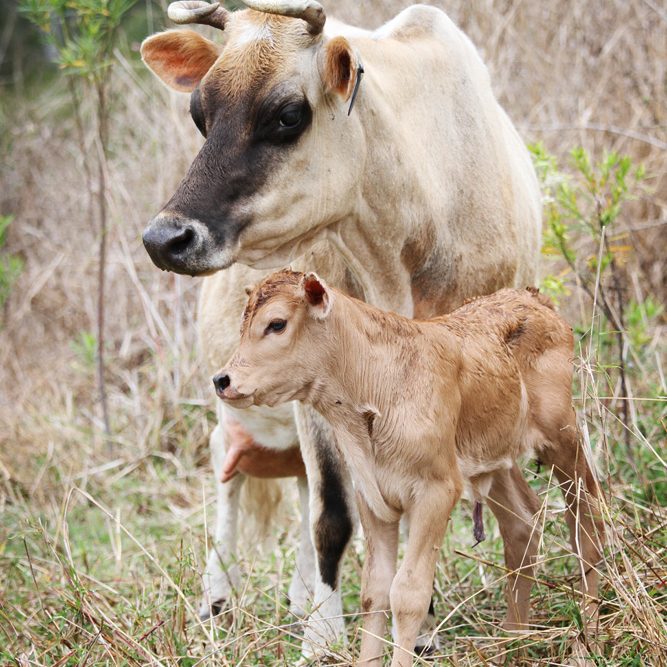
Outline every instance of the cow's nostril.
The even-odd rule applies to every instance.
[[[214,377],[213,381],[215,388],[218,393],[224,392],[224,390],[230,386],[231,382],[230,377],[225,374],[221,374]]]
[[[194,229],[189,226],[185,226],[172,235],[167,242],[166,245],[168,252],[172,255],[177,255],[182,253],[187,249],[194,237]]]
[[[143,234],[143,242],[154,263],[161,268],[182,272],[189,256],[196,253],[199,245],[198,232],[196,226],[181,219],[170,219],[159,216],[148,225]]]

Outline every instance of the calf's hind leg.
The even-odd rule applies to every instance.
[[[529,486],[515,462],[511,468],[497,471],[493,474],[488,499],[488,503],[498,522],[503,541],[506,567],[510,570],[506,583],[507,615],[503,627],[507,630],[526,630],[529,622],[530,598],[540,538],[539,514],[540,504],[539,499]]]
[[[585,624],[595,623],[597,614],[597,600],[599,577],[597,568],[601,557],[601,550],[604,539],[604,525],[600,515],[598,502],[599,492],[598,484],[586,458],[579,433],[573,418],[572,423],[554,433],[554,440],[540,449],[539,458],[544,464],[552,466],[567,506],[566,518],[568,525],[572,550],[580,559],[582,574],[581,586],[585,601],[582,607]]]

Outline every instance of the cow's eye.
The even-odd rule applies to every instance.
[[[308,127],[312,118],[312,111],[307,101],[293,98],[289,101],[285,100],[278,104],[270,96],[261,106],[257,112],[253,137],[258,142],[267,142],[277,145],[282,145],[294,143]]]
[[[281,319],[277,319],[270,322],[267,326],[264,333],[266,335],[270,333],[279,333],[285,330],[287,322]]]
[[[281,127],[289,129],[294,129],[301,123],[303,116],[301,105],[293,105],[289,105],[280,112],[279,123]]]
[[[207,136],[205,118],[202,107],[201,101],[201,97],[199,88],[196,88],[191,95],[190,104],[190,111],[193,121],[204,138]]]

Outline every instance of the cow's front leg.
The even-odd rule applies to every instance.
[[[308,658],[323,654],[334,643],[345,638],[340,587],[340,565],[353,531],[354,521],[354,497],[349,476],[337,453],[332,429],[320,415],[306,406],[295,405],[296,419],[304,462],[306,466],[310,498],[310,524],[316,559],[313,610],[306,624],[303,643],[303,656]]]
[[[238,474],[225,483],[222,482],[223,468],[227,448],[225,427],[221,408],[218,407],[218,422],[210,437],[210,446],[216,482],[217,499],[215,532],[213,544],[209,552],[203,579],[204,593],[198,616],[203,620],[216,615],[224,608],[239,580],[239,572],[237,564],[233,562],[236,556],[238,515],[241,489],[246,476]]]
[[[295,568],[291,581],[288,593],[291,613],[300,618],[304,618],[312,598],[316,570],[315,557],[310,531],[309,492],[307,478],[304,476],[297,479],[301,513],[300,539]]]

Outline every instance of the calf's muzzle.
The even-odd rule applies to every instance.
[[[232,382],[228,373],[224,370],[213,377],[213,382],[217,396],[221,399],[227,401],[245,401],[252,400],[250,396],[242,393],[232,386]]]

